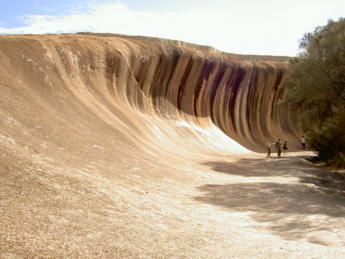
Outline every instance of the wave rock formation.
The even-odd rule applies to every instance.
[[[118,106],[126,105],[134,110],[157,117],[162,117],[181,121],[204,128],[214,125],[228,136],[247,148],[256,151],[264,150],[265,140],[282,138],[294,141],[296,131],[287,108],[276,104],[284,94],[284,89],[279,87],[283,79],[286,62],[276,61],[262,61],[264,57],[255,60],[249,57],[246,61],[243,57],[220,52],[210,47],[190,44],[176,41],[139,37],[129,37],[112,35],[80,34],[78,35],[14,36],[1,36],[1,87],[13,91],[20,88],[31,93],[32,101],[49,96],[59,95],[63,91],[73,95],[76,100],[70,103],[81,102],[91,109],[98,109],[103,120],[110,123]],[[61,106],[62,98],[57,98],[53,107]]]
[[[287,61],[267,57],[234,55],[221,52],[209,47],[168,40],[115,35],[82,33],[82,34],[0,36],[0,168],[1,172],[0,213],[0,253],[10,256],[34,257],[38,254],[49,257],[107,257],[89,249],[90,242],[100,251],[108,241],[117,240],[111,253],[120,257],[140,258],[136,253],[143,253],[143,258],[155,258],[154,252],[142,251],[139,247],[150,247],[149,238],[172,238],[162,223],[170,218],[175,230],[181,229],[177,237],[181,251],[198,243],[198,232],[193,236],[182,230],[187,226],[183,215],[177,212],[188,209],[193,214],[198,205],[177,202],[193,195],[195,185],[215,176],[206,173],[208,161],[231,158],[241,153],[252,151],[264,151],[266,139],[288,139],[292,146],[296,141],[297,131],[292,122],[289,108],[277,104],[286,93],[281,86]],[[127,249],[128,243],[120,243],[126,239],[138,244],[131,255]],[[189,227],[197,223],[198,215],[190,217]],[[172,256],[167,247],[163,257]],[[193,258],[191,249],[185,256]],[[225,246],[215,252],[227,251]],[[173,219],[172,211],[177,211]]]

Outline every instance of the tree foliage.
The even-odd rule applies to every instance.
[[[341,18],[337,21],[330,20],[325,26],[317,27],[314,32],[305,34],[300,43],[300,53],[297,58],[293,58],[289,61],[288,70],[288,74],[286,82],[288,89],[288,94],[287,101],[297,113],[297,121],[307,135],[309,143],[318,152],[320,159],[338,166],[345,167],[345,141],[344,137],[345,129],[345,19]]]

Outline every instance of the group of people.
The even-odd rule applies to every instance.
[[[282,143],[280,139],[277,139],[279,140],[275,142],[267,141],[267,156],[265,157],[270,158],[271,156],[271,147],[274,146],[276,150],[278,158],[280,158],[282,154],[287,156],[288,148],[288,144],[286,140],[282,145]],[[301,137],[301,141],[302,149],[305,150],[306,148],[306,141],[304,137],[304,136]]]
[[[288,149],[288,144],[286,140],[282,145],[282,143],[280,139],[277,140],[279,141],[273,142],[267,141],[267,154],[266,158],[271,157],[271,147],[274,146],[277,152],[278,159],[279,158],[280,158],[282,154],[282,149],[283,151],[283,155],[287,155]]]

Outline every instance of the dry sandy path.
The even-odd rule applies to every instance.
[[[145,170],[144,165],[133,167],[130,172],[118,178],[109,178],[90,171],[59,166],[51,160],[43,160],[35,164],[17,151],[15,161],[9,166],[2,166],[0,216],[0,258],[177,258],[345,258],[345,188],[345,177],[315,166],[302,157],[309,154],[292,154],[281,159],[265,159],[263,154],[251,154],[229,157],[218,157],[206,156],[190,161],[176,162],[173,168],[148,166],[151,175],[160,176],[151,181],[140,170]],[[15,155],[3,148],[0,164],[9,163],[9,159]],[[23,167],[29,167],[30,171],[23,172]]]
[[[244,156],[233,162],[223,161],[211,161],[204,163],[214,171],[225,175],[228,179],[221,183],[215,183],[203,185],[196,188],[203,193],[194,199],[198,201],[215,206],[229,216],[229,220],[236,230],[241,225],[240,232],[245,233],[242,240],[238,242],[239,246],[263,242],[255,247],[256,254],[248,254],[248,257],[263,258],[345,258],[345,175],[332,172],[314,165],[305,159],[311,156],[310,152],[291,154],[287,157],[266,159],[259,155]]]

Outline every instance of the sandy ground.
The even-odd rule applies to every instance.
[[[26,151],[11,150],[2,145],[0,165],[2,165],[0,215],[0,258],[181,258],[345,258],[345,176],[327,171],[312,164],[303,158],[311,153],[294,153],[280,159],[275,158],[265,159],[263,154],[250,154],[227,157],[201,157],[189,162],[176,163],[176,174],[168,177],[152,166],[150,176],[160,174],[160,180],[152,181],[145,176],[145,168],[132,167],[133,176],[111,179],[86,170],[65,168],[43,159],[33,162]],[[15,156],[11,166],[5,165]],[[157,168],[173,172],[172,168]]]

